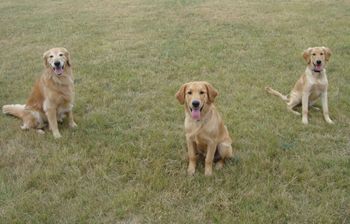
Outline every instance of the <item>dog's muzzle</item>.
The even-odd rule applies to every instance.
[[[314,67],[313,71],[316,72],[321,72],[323,70],[322,61],[318,60],[317,59],[316,63],[317,64],[313,63]]]
[[[54,62],[53,70],[56,75],[60,75],[62,74],[64,70],[64,65],[59,61],[55,61],[57,62]]]
[[[191,113],[191,117],[195,120],[200,120],[201,116],[201,111],[203,110],[204,104],[201,108],[200,106],[200,102],[196,100],[195,99],[192,103],[192,107],[189,107]]]

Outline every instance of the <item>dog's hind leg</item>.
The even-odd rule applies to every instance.
[[[315,104],[317,100],[315,100],[310,102],[309,103],[309,108],[316,109],[314,110],[320,111],[320,108],[313,105]]]
[[[220,143],[217,147],[217,150],[216,150],[214,162],[216,162],[216,169],[220,169],[223,168],[225,161],[225,159],[231,158],[233,156],[233,152],[231,144],[227,142],[222,142],[224,143]]]
[[[37,121],[35,115],[34,117],[30,110],[25,109],[24,111],[23,109],[22,116],[23,124],[20,126],[22,130],[28,130],[34,128],[36,128]]]
[[[289,102],[287,104],[287,109],[296,115],[300,116],[302,114],[294,110],[294,107],[300,104],[300,101],[298,100],[294,100],[291,98]]]
[[[24,124],[19,127],[23,130],[29,130],[30,128],[26,123],[22,123]]]
[[[44,130],[40,129],[36,129],[36,132],[39,134],[45,134]]]

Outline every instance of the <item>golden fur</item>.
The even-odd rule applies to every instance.
[[[284,95],[270,87],[265,88],[268,93],[278,96],[287,102],[287,108],[295,114],[300,115],[300,113],[292,109],[301,104],[302,106],[302,121],[304,124],[308,124],[308,108],[313,105],[320,97],[321,99],[324,119],[328,123],[333,125],[333,121],[329,117],[327,92],[328,86],[328,82],[326,74],[326,64],[329,60],[331,53],[330,49],[325,47],[315,47],[306,49],[302,55],[307,62],[307,66],[305,71],[303,75],[298,79],[294,87],[291,92],[289,97]]]
[[[198,155],[205,155],[205,175],[208,176],[212,175],[212,165],[214,161],[218,160],[217,164],[217,168],[222,168],[224,164],[225,159],[232,157],[232,142],[227,129],[217,110],[213,104],[214,100],[218,93],[209,83],[202,81],[197,82],[190,82],[183,85],[176,94],[176,97],[180,103],[184,105],[185,111],[185,129],[188,152],[189,163],[188,170],[188,174],[191,175],[195,174],[196,163]]]
[[[73,113],[72,111],[74,99],[74,86],[69,52],[64,48],[52,48],[43,54],[45,68],[41,77],[37,80],[25,105],[7,105],[3,106],[3,112],[20,118],[23,120],[22,130],[33,128],[34,129],[40,130],[45,127],[47,122],[55,138],[60,138],[61,136],[58,128],[57,121],[61,121],[68,114],[69,126],[73,128],[77,126],[73,119]]]

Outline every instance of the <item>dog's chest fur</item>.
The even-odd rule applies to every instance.
[[[189,116],[187,116],[185,120],[185,130],[187,138],[191,139],[191,141],[196,142],[194,143],[199,144],[207,142],[210,137],[211,140],[211,137],[216,135],[212,133],[218,133],[217,126],[214,121],[211,119],[205,119],[198,121],[194,120]]]
[[[328,81],[326,76],[326,72],[325,70],[319,73],[314,73],[310,71],[306,72],[306,76],[308,80],[308,84],[310,89],[310,99],[313,100],[317,99],[321,94],[322,93],[326,91],[328,85]]]
[[[66,77],[65,79],[58,81],[54,79],[50,79],[44,78],[43,81],[43,87],[44,97],[43,108],[46,112],[49,108],[53,108],[57,110],[57,113],[60,117],[60,114],[66,113],[72,110],[74,98],[74,90],[73,81],[70,77]]]

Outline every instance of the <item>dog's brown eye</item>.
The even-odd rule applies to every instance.
[[[63,56],[62,52],[60,55],[59,53],[59,56]]]
[[[200,93],[202,96],[205,92],[204,91],[200,91]]]
[[[186,93],[189,95],[192,95],[192,92],[190,91]]]
[[[323,55],[323,53],[320,53],[320,55]]]
[[[316,53],[311,54],[314,56],[316,56]]]
[[[48,56],[51,58],[53,58],[53,55]]]

